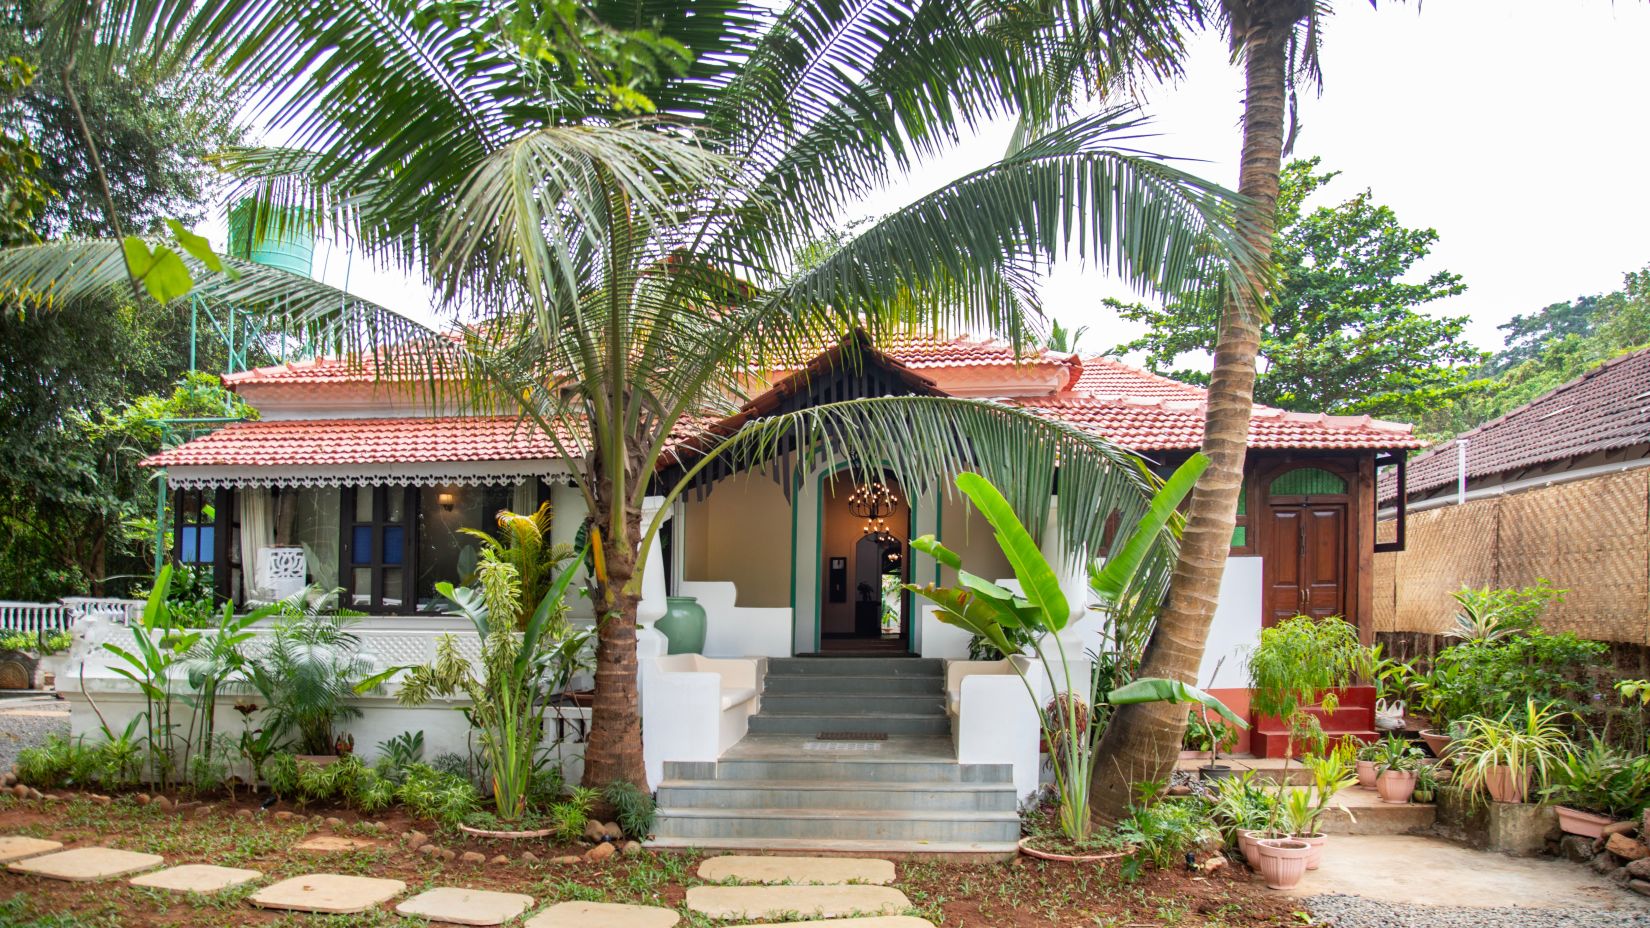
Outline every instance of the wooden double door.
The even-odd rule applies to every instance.
[[[1266,552],[1266,599],[1262,624],[1267,627],[1299,614],[1320,618],[1333,615],[1347,617],[1349,530],[1347,501],[1272,501],[1267,507]]]

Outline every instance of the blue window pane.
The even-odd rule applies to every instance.
[[[363,525],[354,526],[352,533],[351,562],[355,564],[367,564],[372,562],[373,546],[373,534],[371,526]]]
[[[191,526],[180,529],[181,560],[185,563],[195,563],[198,559],[198,541],[199,529]]]
[[[215,551],[215,527],[210,525],[198,527],[198,556],[195,560],[199,562],[213,562]]]
[[[403,554],[404,528],[400,526],[386,526],[383,530],[383,540],[384,546],[383,563],[387,565],[398,565],[403,563]]]

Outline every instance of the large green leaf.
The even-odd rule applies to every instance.
[[[1194,487],[1196,482],[1209,465],[1209,459],[1201,453],[1195,453],[1179,467],[1153,496],[1144,515],[1137,523],[1124,543],[1114,551],[1097,570],[1091,572],[1091,585],[1099,596],[1109,601],[1116,601],[1123,596],[1137,570],[1153,547],[1158,544],[1166,527],[1174,517],[1181,503]]]
[[[956,484],[993,528],[998,544],[1021,586],[1022,594],[1040,611],[1043,630],[1057,633],[1064,628],[1070,617],[1070,607],[1056,573],[1006,499],[988,480],[976,473],[965,473],[957,475]]]
[[[1234,713],[1219,700],[1201,689],[1179,681],[1161,678],[1140,678],[1109,692],[1106,697],[1107,702],[1116,705],[1138,704],[1155,702],[1194,703],[1215,711],[1228,721],[1241,728],[1248,728],[1248,723]]]
[[[924,585],[906,584],[905,588],[940,607],[935,614],[937,619],[943,623],[957,627],[983,638],[1004,654],[1015,654],[1019,649],[1009,643],[994,612],[980,606],[975,596],[967,591],[953,588],[940,587],[932,584]]]

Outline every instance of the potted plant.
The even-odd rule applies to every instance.
[[[1650,759],[1641,758],[1630,759],[1594,735],[1585,751],[1569,750],[1555,768],[1551,785],[1543,795],[1555,803],[1559,824],[1563,832],[1595,839],[1601,837],[1605,827],[1618,820],[1637,818],[1650,802]]]
[[[1428,804],[1434,801],[1439,783],[1435,766],[1431,764],[1423,763],[1416,769],[1416,780],[1412,798],[1414,802]]]
[[[1563,713],[1551,704],[1538,707],[1532,698],[1522,710],[1510,710],[1498,718],[1474,717],[1465,720],[1465,735],[1451,745],[1451,754],[1457,770],[1454,782],[1470,795],[1477,796],[1487,792],[1494,802],[1524,803],[1533,786],[1538,789],[1544,787],[1570,744],[1558,721]]]
[[[573,630],[566,619],[565,592],[582,566],[583,556],[573,557],[570,546],[558,546],[556,564],[566,564],[548,586],[530,616],[521,621],[521,575],[518,567],[490,549],[484,550],[477,570],[477,587],[458,588],[444,582],[436,586],[458,614],[471,619],[481,640],[480,673],[460,652],[451,634],[441,638],[434,663],[408,668],[397,699],[404,705],[421,705],[434,697],[463,693],[471,703],[463,711],[478,734],[492,782],[495,810],[480,827],[462,826],[468,832],[503,837],[548,836],[552,823],[529,821],[528,798],[544,732],[544,719],[562,664],[584,647],[596,629]]]
[[[1366,789],[1375,789],[1377,773],[1375,767],[1376,760],[1380,753],[1380,746],[1378,741],[1362,745],[1356,752],[1355,771],[1357,786]]]
[[[1422,751],[1400,736],[1390,735],[1379,743],[1377,756],[1374,762],[1376,773],[1376,788],[1381,801],[1393,804],[1407,804],[1416,788],[1418,767],[1422,766]]]
[[[1237,772],[1232,766],[1220,764],[1218,758],[1222,749],[1230,749],[1236,742],[1238,732],[1217,716],[1212,719],[1206,706],[1188,713],[1188,738],[1196,749],[1207,754],[1208,762],[1198,768],[1200,778],[1207,781],[1223,779],[1234,776]]]
[[[1254,771],[1244,771],[1237,776],[1216,781],[1210,808],[1210,817],[1219,824],[1227,842],[1236,845],[1251,868],[1258,869],[1259,863],[1256,841],[1263,837],[1280,837],[1285,836],[1272,830],[1275,819],[1277,797],[1275,792],[1262,786],[1257,780]]]
[[[1339,707],[1336,692],[1373,671],[1372,652],[1361,643],[1356,627],[1337,617],[1316,618],[1299,614],[1262,630],[1258,644],[1246,655],[1254,713],[1278,718],[1287,728],[1289,738],[1284,762],[1295,756],[1297,743],[1303,740],[1320,749],[1325,738],[1316,717],[1308,710],[1317,707],[1331,714]]]
[[[1305,841],[1312,849],[1306,868],[1315,871],[1320,865],[1328,837],[1321,827],[1321,819],[1338,793],[1357,782],[1353,769],[1353,752],[1350,744],[1343,744],[1323,755],[1310,755],[1302,760],[1313,776],[1312,789],[1293,789],[1284,804],[1283,815],[1285,827],[1292,837]]]
[[[1074,678],[1060,634],[1071,619],[1070,605],[1054,570],[1003,494],[981,475],[962,472],[955,484],[994,530],[996,540],[1021,587],[1016,592],[965,570],[960,556],[929,535],[911,541],[911,546],[957,572],[959,587],[907,584],[906,589],[938,606],[936,619],[983,637],[1004,654],[1016,653],[1005,629],[1026,628],[1038,635],[1041,660],[1014,659],[1010,664],[1034,703],[1054,774],[1059,834],[1037,838],[1058,839],[1060,846],[1035,848],[1024,838],[1020,846],[1029,853],[1078,857],[1091,848],[1111,857],[1115,847],[1096,848],[1089,811],[1089,787],[1094,771],[1102,717],[1078,694],[1091,694],[1095,702],[1115,705],[1161,701],[1202,704],[1240,727],[1245,723],[1211,695],[1180,681],[1145,677],[1109,691],[1100,686],[1100,662],[1094,662],[1086,689]],[[1159,542],[1171,535],[1174,512],[1207,465],[1207,458],[1194,454],[1154,495],[1137,525],[1091,573],[1091,585],[1106,611],[1155,610],[1165,590],[1153,581],[1157,571],[1142,568],[1165,549]],[[1043,683],[1054,700],[1037,692]],[[1041,668],[1042,678],[1033,683],[1035,668]]]
[[[1268,888],[1281,890],[1294,888],[1303,878],[1311,852],[1311,846],[1304,841],[1293,838],[1271,838],[1258,841],[1259,870]]]

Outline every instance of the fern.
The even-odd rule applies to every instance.
[[[628,781],[616,780],[607,784],[603,791],[604,798],[615,809],[617,821],[626,836],[635,840],[645,840],[652,831],[656,813],[653,797]]]

